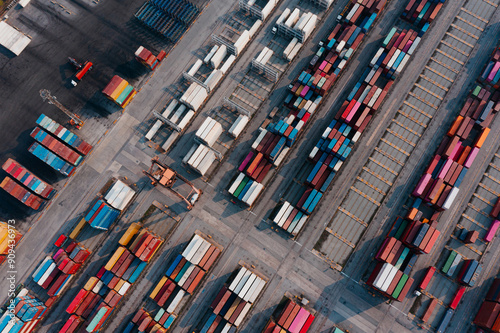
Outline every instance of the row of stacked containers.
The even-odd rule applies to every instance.
[[[274,123],[269,124],[260,134],[252,146],[251,150],[238,168],[239,173],[234,177],[229,186],[229,193],[239,200],[250,206],[254,203],[256,198],[248,200],[247,192],[252,188],[260,187],[256,197],[262,193],[264,185],[260,182],[273,166],[278,167],[291,147],[297,139],[329,90],[348,63],[386,4],[386,0],[369,1],[365,0],[360,2],[356,1],[350,1],[346,8],[342,22],[338,23],[323,42],[321,47],[301,74],[291,84],[291,90],[285,97],[284,104],[289,112],[288,116]],[[314,208],[314,202],[318,202],[321,195],[316,193],[307,203],[312,205],[310,211]],[[342,154],[344,160],[349,153]],[[346,143],[343,152],[348,147]]]
[[[4,312],[0,320],[0,332],[10,333],[27,332],[32,332],[47,312],[47,307],[39,300],[32,295],[30,295],[28,289],[22,289],[16,297],[12,299],[8,306],[8,310]]]
[[[42,113],[36,122],[38,126],[34,128],[30,135],[35,141],[28,149],[28,151],[51,167],[65,176],[69,176],[74,172],[76,167],[82,163],[84,156],[88,154],[92,148],[92,146],[64,127]],[[0,185],[5,191],[28,207],[36,210],[40,210],[44,208],[47,202],[56,194],[56,190],[33,173],[14,160],[9,158],[3,165],[2,169],[9,174],[10,177],[5,177]]]
[[[497,63],[500,57],[500,51],[497,47],[493,52],[487,66],[472,88],[459,112],[443,139],[412,193],[413,202],[404,219],[398,218],[394,223],[375,258],[379,262],[373,271],[372,276],[381,271],[381,267],[400,262],[404,255],[412,257],[407,265],[398,267],[385,274],[386,281],[394,279],[399,275],[408,275],[420,254],[427,254],[431,252],[441,232],[436,229],[441,212],[451,208],[456,200],[463,180],[467,171],[472,167],[475,159],[490,133],[489,127],[500,108],[500,94],[495,87],[484,80],[489,76],[494,76],[491,63]],[[450,251],[442,268],[443,274],[457,281],[464,288],[459,288],[449,308],[441,320],[439,329],[444,330],[450,321],[459,302],[467,287],[473,287],[482,270],[482,265],[476,260],[462,258],[458,252]],[[383,294],[394,299],[394,294],[388,295],[386,287],[388,282],[375,281],[372,277],[366,282]],[[466,244],[474,243],[478,237],[478,232],[464,230],[458,239]],[[424,290],[436,269],[431,267],[419,288]],[[424,315],[424,321],[428,319],[435,305],[433,301]],[[404,299],[403,296],[396,299],[400,301]]]
[[[229,333],[234,333],[241,324],[266,285],[267,280],[255,273],[251,267],[247,267],[243,265],[233,273],[225,284],[220,290],[210,305],[210,309],[207,314],[202,320],[201,333],[211,333],[223,331]]]
[[[136,12],[135,17],[149,28],[155,31],[166,38],[171,42],[177,42],[190,25],[194,22],[195,18],[199,15],[200,11],[196,6],[188,1],[182,0],[151,0],[147,2]]]
[[[12,225],[9,225],[13,223],[5,222],[0,222],[0,264],[7,260],[8,258],[15,259],[8,255],[13,252],[8,250],[13,250],[18,243],[21,239],[23,235]]]
[[[88,332],[96,332],[102,329],[104,324],[126,293],[138,279],[150,260],[159,249],[164,240],[147,228],[143,228],[137,223],[132,223],[119,241],[119,246],[103,267],[99,270],[95,276],[90,277],[83,287],[68,306],[66,312],[71,315],[67,320],[59,332],[63,333],[76,332],[79,328],[83,328]]]
[[[304,214],[306,219],[318,205],[323,195],[328,189],[334,178],[375,113],[380,107],[395,80],[405,67],[419,44],[422,37],[437,13],[428,18],[419,32],[409,29],[392,28],[366,69],[328,126],[324,131],[321,138],[308,156],[310,162],[314,163],[314,167],[304,181],[305,189],[296,202],[285,201],[278,203],[270,217],[271,220],[296,238],[306,221],[295,223],[297,216]],[[345,50],[346,39],[348,44],[355,41],[354,37],[359,28],[344,29],[339,23],[324,43],[327,49],[331,48],[321,66],[331,57],[335,61],[344,54],[348,54]],[[293,98],[288,102],[297,103],[302,97],[304,89],[310,84],[314,87],[318,72],[309,72],[305,71],[299,77],[292,89]],[[312,60],[310,64],[317,63],[318,54]],[[325,52],[322,47],[317,53]],[[439,6],[434,10],[439,10]]]
[[[484,332],[482,329],[486,330],[488,332],[500,332],[500,279],[496,278],[493,282],[488,291],[484,300],[479,307],[478,311],[473,322],[480,328],[475,333],[480,333]]]
[[[222,248],[208,237],[197,231],[181,253],[176,256],[173,262],[168,265],[165,274],[155,286],[149,296],[149,301],[135,313],[132,319],[125,328],[124,332],[166,332],[172,325],[177,315],[195,292],[221,254]],[[144,307],[154,309],[147,311]],[[156,310],[156,314],[152,313]]]
[[[307,333],[315,318],[315,312],[301,302],[297,302],[286,294],[282,301],[276,309],[273,315],[266,325],[262,333],[283,333],[287,332],[294,333]]]

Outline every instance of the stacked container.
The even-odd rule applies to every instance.
[[[252,206],[264,187],[262,184],[257,181],[261,178],[253,179],[241,172],[230,185],[228,192],[233,196],[247,205]]]
[[[33,281],[35,282],[43,288],[47,290],[47,294],[52,297],[56,296],[60,296],[75,274],[76,274],[90,254],[90,251],[86,249],[78,243],[73,241],[63,248],[61,247],[52,257],[47,256],[32,275]]]
[[[417,185],[412,194],[430,204],[437,210],[446,210],[451,207],[459,192],[459,188],[466,174],[487,138],[490,131],[489,125],[500,108],[500,93],[496,92],[492,94],[478,84],[469,95],[459,115],[455,120],[437,150],[435,155]],[[468,142],[473,142],[469,146]]]
[[[137,280],[151,258],[163,243],[163,239],[154,234],[146,228],[140,230],[136,224],[132,224],[124,235],[120,240],[121,246],[117,249],[105,265],[99,271],[96,276],[90,277],[86,284],[75,297],[66,310],[67,313],[76,315],[80,319],[76,320],[89,332],[95,332],[99,331],[106,320],[123,297],[130,288]],[[68,321],[75,322],[76,319],[72,316]],[[73,331],[66,332],[73,332],[78,329],[79,325],[75,326]],[[72,327],[73,324],[67,324]]]
[[[154,333],[163,333],[167,331],[171,326],[173,322],[176,318],[176,315],[168,313],[165,310],[161,309],[154,317],[141,307],[138,312],[136,312],[131,321],[127,326],[123,332],[124,333],[128,333],[132,332],[135,328],[139,332]]]
[[[285,201],[280,205],[276,206],[274,210],[270,215],[270,219],[275,223],[281,228],[289,233],[294,237],[296,237],[306,222],[308,217],[305,213],[293,207],[289,202]]]
[[[9,227],[8,223],[0,221],[0,264],[4,262],[9,252],[9,249],[14,249],[19,241],[23,236],[16,228]]]
[[[405,231],[401,237],[402,242],[407,246],[414,252],[418,254],[428,254],[430,253],[440,234],[440,231],[436,229],[428,223],[422,223],[419,221],[412,221],[407,227]]]
[[[74,171],[75,167],[70,164],[66,162],[55,154],[37,142],[34,142],[28,149],[28,151],[41,160],[57,171],[66,176],[70,176]]]
[[[178,255],[168,268],[165,276],[163,276],[150,295],[151,299],[170,314],[174,313],[185,296],[192,295],[210,268],[217,259],[221,252],[219,248],[208,240],[196,233],[182,253]]]
[[[11,176],[31,191],[38,195],[44,199],[51,199],[57,191],[50,185],[43,181],[16,161],[10,158],[3,164],[2,169],[5,171]]]
[[[207,117],[195,134],[196,138],[204,144],[211,148],[218,139],[223,131],[222,125],[214,119],[210,117]]]
[[[120,180],[117,180],[113,185],[107,192],[104,198],[108,204],[112,207],[121,211],[126,208],[133,198],[136,192]]]
[[[429,25],[434,20],[444,4],[445,0],[410,0],[403,13],[402,18],[411,22],[418,26],[422,26]]]
[[[108,84],[103,90],[102,93],[111,100],[123,108],[127,106],[136,94],[137,92],[127,81],[116,75],[115,75]]]
[[[500,48],[497,47],[493,52],[490,58],[489,62],[486,66],[480,78],[480,80],[482,83],[495,89],[499,89],[500,87],[499,80],[500,82]]]
[[[474,324],[481,328],[485,329],[489,332],[500,332],[500,279],[494,279],[492,284],[487,293],[485,299],[481,305],[477,314],[474,320]]]
[[[85,141],[81,139],[75,134],[70,131],[66,128],[45,115],[41,114],[36,122],[39,127],[50,133],[56,137],[64,143],[72,148],[82,155],[87,155],[93,147]]]
[[[10,305],[13,309],[4,312],[2,317],[0,319],[0,332],[10,333],[25,332],[33,332],[36,326],[46,313],[47,308],[45,306],[41,301],[30,295],[16,297]]]
[[[199,109],[204,102],[208,95],[207,90],[196,82],[192,82],[184,94],[181,96],[180,101],[190,107],[195,113]]]
[[[136,60],[151,70],[155,70],[156,68],[166,56],[166,52],[162,50],[160,52],[157,57],[155,56],[148,50],[142,46],[141,46],[136,50],[135,55]]]
[[[401,301],[406,297],[414,280],[396,267],[387,262],[385,263],[378,263],[374,270],[371,274],[367,281],[367,284],[373,287],[384,295],[394,300]]]
[[[216,156],[213,150],[206,146],[202,144],[195,143],[191,148],[183,159],[183,163],[187,164],[196,171],[202,175],[206,174],[210,167],[216,159]]]
[[[78,166],[83,160],[82,156],[67,146],[57,139],[40,128],[36,127],[31,133],[30,136],[40,143],[46,148],[61,158],[66,162],[74,166]]]
[[[390,32],[388,36],[384,39],[383,43],[370,63],[372,69],[370,75],[371,80],[375,81],[377,77],[381,75],[393,80],[400,75],[402,71],[405,67],[414,51],[415,51],[421,40],[417,31],[405,29],[401,31],[394,27]]]
[[[35,210],[41,210],[44,206],[45,203],[43,199],[25,189],[25,188],[17,184],[15,181],[8,177],[5,177],[1,183],[0,182],[0,187],[12,196],[21,202],[25,205]]]
[[[285,332],[298,333],[307,333],[315,318],[315,316],[303,307],[287,297],[282,309],[277,316],[271,319],[264,328],[263,333]]]
[[[475,285],[475,283],[479,276],[482,270],[482,265],[476,260],[468,259],[470,260],[464,260],[462,267],[457,277],[458,282],[467,286],[471,287]]]
[[[120,214],[119,210],[115,209],[103,200],[98,198],[95,203],[91,206],[88,212],[84,215],[83,219],[87,222],[93,227],[97,229],[108,230],[112,223],[117,219]]]
[[[234,193],[245,179],[245,186],[254,179],[263,186],[262,182],[270,169],[264,162],[259,162],[264,159],[278,167],[305,126],[352,56],[373,24],[380,11],[384,8],[386,0],[375,1],[351,1],[347,8],[348,17],[344,16],[344,22],[337,24],[323,42],[321,46],[308,65],[290,85],[290,92],[285,96],[284,104],[289,111],[287,116],[268,125],[260,134],[252,146],[252,150],[245,158],[239,168],[240,173],[231,183],[229,192],[240,200],[241,190]],[[336,147],[337,140],[329,149],[335,148],[331,157],[318,151],[322,147],[330,131],[314,149],[310,156],[317,164],[321,159],[321,164],[327,162],[326,166],[318,165],[311,177],[311,184],[302,204],[298,209],[305,213],[310,214],[327,188],[334,176],[351,150],[349,143],[357,140],[371,117],[364,114],[365,119],[356,131],[346,124],[339,123],[332,135],[332,139],[340,128],[345,136]],[[296,9],[292,12],[285,10],[276,23],[284,29],[308,29],[309,22],[314,25],[314,15],[307,13],[300,17],[300,10]],[[286,57],[290,58],[302,45],[297,38],[294,38],[284,52]],[[252,170],[246,170],[256,160],[262,165],[261,173],[254,175]],[[337,120],[330,127],[331,132],[334,128]],[[390,86],[385,84],[384,89],[388,90]],[[381,90],[377,96],[383,95]],[[310,194],[314,190],[314,196]]]
[[[236,332],[237,328],[241,324],[264,287],[267,282],[245,267],[241,267],[228,281],[217,294],[210,306],[211,314],[207,321],[204,324],[201,333],[205,333],[217,331],[218,332],[222,331],[230,333]]]

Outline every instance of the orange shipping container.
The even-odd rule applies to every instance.
[[[475,147],[480,148],[481,148],[484,143],[486,140],[490,131],[490,128],[484,128],[480,135],[477,139],[475,143]]]

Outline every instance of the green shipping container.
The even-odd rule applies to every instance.
[[[401,278],[393,292],[391,296],[396,299],[400,294],[405,285],[408,280],[409,276],[405,274],[401,277]]]
[[[383,45],[384,47],[387,46],[390,41],[394,35],[396,33],[397,29],[396,27],[393,27],[385,39],[384,38]]]
[[[405,247],[403,251],[400,256],[395,265],[396,268],[400,269],[402,265],[410,251],[408,250],[410,249]]]
[[[241,192],[244,188],[250,179],[246,176],[245,176],[236,190],[233,195],[236,197],[238,197]]]
[[[108,308],[104,307],[100,309],[99,310],[90,323],[87,327],[86,330],[88,332],[94,332],[98,325],[101,320],[106,315],[109,310]]]
[[[394,236],[394,238],[398,239],[399,240],[407,226],[409,222],[410,221],[404,220],[403,221],[399,227],[399,228]]]
[[[478,84],[474,90],[472,94],[477,97],[481,89],[481,88]]]
[[[454,260],[457,255],[457,252],[453,251],[452,251],[449,256],[442,269],[443,273],[447,274]]]
[[[122,104],[123,104],[127,97],[131,94],[134,89],[133,86],[129,85],[124,89],[124,90],[118,97],[116,100],[117,103],[121,105]]]
[[[175,282],[179,282],[180,280],[187,270],[192,264],[190,262],[186,262],[186,263],[181,270],[177,275],[174,280]]]

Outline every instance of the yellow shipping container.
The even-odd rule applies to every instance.
[[[105,266],[105,269],[109,271],[111,270],[116,263],[117,261],[124,252],[125,251],[125,247],[119,247],[110,259]]]
[[[142,229],[135,239],[129,247],[129,250],[132,251],[142,237],[147,231],[146,229]]]
[[[69,236],[69,238],[74,239],[76,239],[79,234],[82,230],[86,224],[86,222],[84,218],[83,217],[75,228],[74,228]]]
[[[121,278],[113,289],[117,292],[119,291],[126,281],[122,279]]]
[[[116,101],[116,100],[119,96],[125,89],[128,85],[129,85],[127,81],[123,80],[113,92],[110,96],[111,99]]]
[[[158,293],[161,289],[168,279],[166,276],[163,276],[159,283],[158,283],[153,291],[150,295],[150,298],[153,299],[157,296]]]
[[[121,245],[126,246],[131,240],[139,231],[141,227],[142,226],[138,223],[132,223],[127,230],[124,235],[120,238],[119,243]]]
[[[87,282],[84,287],[84,289],[88,291],[94,288],[94,287],[97,283],[100,280],[96,277],[91,277]]]

